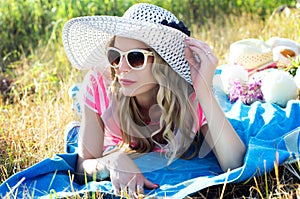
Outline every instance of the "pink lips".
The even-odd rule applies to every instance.
[[[133,81],[128,79],[121,79],[119,80],[122,85],[124,86],[128,86],[133,84],[137,81]]]

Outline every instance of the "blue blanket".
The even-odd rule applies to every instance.
[[[244,160],[243,166],[225,173],[221,171],[216,159],[212,152],[203,158],[195,158],[192,160],[186,160],[178,159],[167,168],[156,165],[160,162],[167,161],[158,153],[150,153],[135,160],[136,164],[140,167],[146,177],[161,186],[155,190],[147,190],[148,197],[157,196],[165,196],[175,198],[182,198],[209,186],[227,183],[234,183],[244,181],[256,175],[261,175],[266,171],[273,170],[275,160],[280,164],[297,159],[299,154],[300,112],[300,104],[299,100],[290,100],[285,109],[274,104],[257,102],[254,103],[250,106],[243,104],[240,100],[233,104],[228,101],[226,95],[220,91],[215,93],[227,117],[230,121],[247,147],[247,151]],[[56,155],[52,158],[46,159],[31,167],[12,176],[0,186],[0,197],[9,193],[11,197],[23,198],[27,197],[34,198],[66,197],[72,195],[80,195],[85,193],[100,192],[110,194],[112,193],[112,187],[110,181],[90,182],[84,185],[78,184],[74,178],[74,171],[77,157],[76,150],[76,145],[71,145],[68,150],[70,153]],[[158,169],[153,171],[153,167]]]

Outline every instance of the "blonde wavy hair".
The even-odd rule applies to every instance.
[[[158,90],[156,98],[157,100],[157,104],[161,111],[161,113],[158,130],[154,131],[142,120],[135,97],[124,96],[122,92],[120,84],[114,70],[111,70],[111,76],[113,80],[111,87],[111,92],[114,95],[118,105],[118,115],[122,137],[122,142],[121,147],[126,149],[133,150],[138,153],[147,153],[153,150],[154,146],[157,145],[166,150],[166,155],[169,159],[168,165],[176,158],[179,157],[192,158],[197,154],[199,150],[193,136],[193,128],[198,119],[195,108],[190,99],[190,95],[193,91],[193,87],[175,72],[171,68],[156,52],[152,50],[155,55],[154,61],[152,65],[152,73],[157,82]],[[153,139],[153,137],[162,132],[162,137],[167,143],[166,147]],[[193,142],[195,147],[194,152],[189,157],[185,157],[186,152]],[[176,133],[181,133],[181,141],[179,142],[174,139]],[[135,142],[134,146],[130,145]]]

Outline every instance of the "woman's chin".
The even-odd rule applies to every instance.
[[[135,90],[126,88],[122,87],[124,88],[121,88],[121,90],[124,96],[129,97],[137,96],[136,95],[136,94]]]
[[[137,87],[135,86],[123,86],[122,85],[121,90],[124,96],[131,97],[141,95],[146,95],[153,96],[154,91],[156,94],[157,90],[157,84],[145,84],[142,86]]]

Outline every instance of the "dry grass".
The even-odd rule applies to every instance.
[[[300,17],[300,10],[296,10],[288,17],[282,14],[281,16],[275,13],[271,16],[264,22],[257,16],[245,14],[242,16],[228,16],[226,21],[220,24],[219,25],[217,21],[215,24],[209,23],[205,25],[200,28],[194,28],[195,37],[207,42],[213,48],[215,53],[219,59],[219,63],[222,64],[226,63],[229,52],[229,48],[230,44],[234,42],[242,39],[251,38],[256,38],[266,40],[270,38],[275,36],[280,37],[284,37],[300,42],[300,25],[299,21]]]
[[[1,151],[5,152],[1,154],[1,163],[0,167],[1,171],[0,179],[1,181],[5,180],[8,176],[25,168],[47,157],[51,157],[53,154],[62,152],[63,146],[63,131],[66,124],[71,118],[69,116],[72,112],[68,109],[70,102],[64,99],[69,99],[65,93],[68,88],[63,84],[61,90],[51,99],[46,100],[40,99],[34,96],[31,96],[12,105],[1,108]]]
[[[13,63],[17,77],[14,81],[17,88],[14,90],[23,92],[23,98],[12,104],[8,104],[2,103],[0,108],[0,183],[7,179],[11,175],[57,153],[62,153],[64,147],[63,132],[66,124],[74,119],[71,107],[71,101],[68,96],[67,92],[69,87],[75,82],[79,81],[81,76],[77,70],[71,68],[63,52],[60,42],[58,44],[48,47],[45,53],[45,48],[40,48],[40,52],[36,52],[35,56],[24,58],[19,62]],[[226,57],[229,51],[229,45],[233,42],[238,40],[252,37],[256,38],[260,38],[265,40],[273,36],[286,37],[295,40],[300,43],[300,25],[299,21],[300,17],[300,11],[292,13],[290,17],[279,16],[275,14],[264,22],[255,16],[245,15],[241,17],[229,16],[225,23],[221,24],[210,24],[194,30],[194,36],[210,44],[219,58],[221,64],[226,63]],[[194,195],[193,198],[230,198],[300,198],[299,179],[283,166],[278,168],[262,177],[252,179],[248,182],[241,184],[227,184],[223,193],[223,186],[210,187]],[[26,92],[34,89],[35,93]],[[299,167],[294,169],[299,172]]]
[[[228,199],[237,198],[260,198],[285,199],[300,198],[300,189],[299,178],[295,176],[295,173],[287,169],[292,167],[299,172],[298,163],[292,165],[291,164],[280,166],[281,167],[275,166],[274,170],[260,177],[255,177],[243,183],[235,184],[229,184],[210,187],[200,191],[191,198],[203,199],[222,198]]]
[[[45,52],[38,53],[37,57],[24,58],[20,61],[12,64],[14,71],[18,76],[14,80],[12,92],[15,102],[12,104],[2,102],[0,108],[0,147],[1,151],[0,156],[0,183],[7,179],[11,175],[28,167],[40,161],[45,158],[52,157],[54,154],[63,152],[64,144],[64,137],[63,133],[67,123],[72,120],[71,100],[68,96],[68,89],[77,78],[77,71],[70,68],[61,48],[58,52],[50,48],[47,56],[43,56]],[[69,71],[69,74],[66,75],[59,70]],[[52,67],[56,65],[61,65],[58,67]]]

